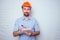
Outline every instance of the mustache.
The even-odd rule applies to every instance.
[[[29,12],[24,12],[27,13]]]
[[[28,12],[27,14],[24,14],[24,16],[28,17],[29,16]]]

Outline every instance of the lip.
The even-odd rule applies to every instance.
[[[27,13],[29,12],[24,12]]]

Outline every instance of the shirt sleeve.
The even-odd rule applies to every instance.
[[[18,21],[16,21],[14,25],[14,27],[13,31],[18,31],[18,26],[19,28]]]
[[[34,26],[34,31],[40,31],[40,28],[36,20]]]

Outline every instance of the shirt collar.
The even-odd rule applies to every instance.
[[[30,16],[26,19],[29,20],[31,19],[31,16]],[[26,20],[24,16],[23,17],[23,18],[21,19]]]

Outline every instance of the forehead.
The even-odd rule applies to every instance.
[[[25,7],[25,6],[22,8],[31,9],[30,7]]]

